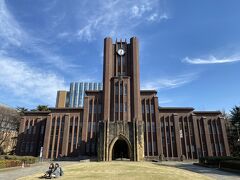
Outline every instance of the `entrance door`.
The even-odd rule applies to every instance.
[[[129,154],[129,148],[127,142],[124,140],[120,139],[116,141],[113,147],[112,152],[112,160],[117,160],[130,159]]]

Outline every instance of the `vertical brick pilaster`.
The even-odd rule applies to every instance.
[[[48,157],[49,147],[51,131],[52,123],[52,115],[48,115],[47,118],[47,120],[45,128],[46,128],[45,131],[44,141],[43,150],[43,158],[47,159]]]
[[[159,114],[158,103],[158,97],[155,96],[154,99],[154,106],[155,110],[154,108],[155,114],[156,130],[156,134],[157,148],[158,156],[160,156],[163,152],[162,145],[161,126]]]
[[[208,156],[213,156],[211,145],[210,137],[210,133],[208,127],[207,118],[206,117],[202,117],[203,121],[203,123],[205,134],[206,145],[208,154]]]
[[[68,147],[69,141],[68,143],[69,137],[69,132],[70,120],[70,116],[71,115],[67,114],[66,113],[65,118],[64,128],[63,137],[62,150],[62,154],[63,156],[67,156],[68,154]]]
[[[221,128],[222,129],[223,141],[226,154],[226,156],[230,156],[229,146],[228,142],[226,129],[225,124],[225,119],[224,118],[220,118]]]
[[[182,154],[181,143],[180,132],[179,123],[178,114],[173,113],[175,114],[171,115],[173,116],[174,123],[175,135],[176,145],[176,149],[178,158],[179,160]]]
[[[197,156],[198,159],[201,155],[200,156],[201,152],[200,154],[201,151],[200,138],[199,135],[198,126],[196,117],[193,113],[192,115],[193,129],[194,130],[193,132],[194,134],[195,144]]]

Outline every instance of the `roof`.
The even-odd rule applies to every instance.
[[[159,110],[189,110],[193,111],[195,109],[191,107],[159,107]]]
[[[140,90],[140,93],[146,93],[150,92],[153,93],[157,93],[157,91],[155,90]]]
[[[64,113],[66,111],[76,111],[74,112],[78,111],[82,111],[84,109],[81,107],[76,107],[78,108],[73,107],[69,108],[71,107],[67,107],[63,108],[49,108],[49,110],[47,111],[27,111],[23,113],[27,115],[32,115],[32,114],[36,115],[37,114],[42,115],[46,115],[50,113],[58,112],[60,111]]]
[[[213,115],[222,114],[221,111],[194,111],[193,113],[197,115],[208,115],[215,114]]]
[[[85,93],[98,93],[102,91],[103,90],[85,90]]]

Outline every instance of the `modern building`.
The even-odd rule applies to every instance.
[[[92,90],[97,91],[102,90],[102,83],[90,82],[72,82],[70,85],[69,106],[70,107],[83,107],[85,91]]]
[[[73,82],[71,83],[70,84],[70,91],[59,91],[57,92],[56,105],[57,108],[70,107],[83,107],[84,101],[85,91],[92,90],[93,90],[97,91],[102,90],[102,83],[92,82]]]
[[[103,90],[91,90],[85,91],[84,103],[83,107],[77,108],[51,108],[46,112],[26,112],[21,121],[18,149],[17,153],[20,155],[39,155],[39,151],[43,146],[43,157],[52,159],[63,156],[91,156],[96,157],[101,161],[109,161],[119,158],[128,158],[134,161],[138,161],[146,159],[157,159],[161,158],[170,160],[193,159],[204,156],[230,156],[225,124],[225,120],[220,111],[196,111],[190,107],[159,107],[157,93],[155,90],[140,90],[139,57],[139,46],[137,37],[132,37],[129,43],[121,40],[113,43],[111,38],[105,38],[104,45],[103,84]]]

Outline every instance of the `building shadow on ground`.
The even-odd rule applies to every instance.
[[[176,167],[177,168],[194,172],[205,175],[212,177],[223,176],[227,177],[225,178],[238,177],[240,180],[240,173],[234,172],[230,172],[217,168],[213,168],[205,167],[197,165],[195,165],[191,163],[178,163],[178,162],[175,164],[169,164],[162,162],[164,163],[153,163],[156,165],[172,167]]]

